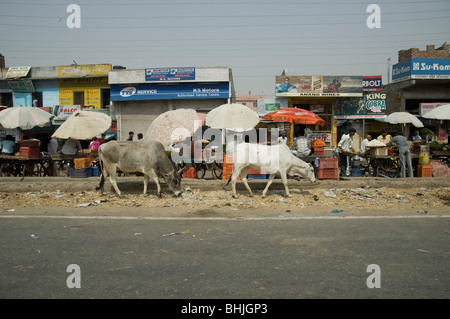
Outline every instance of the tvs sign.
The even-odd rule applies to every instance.
[[[128,97],[134,95],[136,92],[136,88],[134,87],[127,87],[123,89],[120,92],[120,96],[124,97]]]
[[[381,91],[382,89],[382,76],[380,75],[378,76],[363,76],[363,91]]]

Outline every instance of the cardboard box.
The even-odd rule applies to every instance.
[[[87,158],[78,158],[74,159],[74,168],[77,169],[82,169],[90,167],[90,160]]]
[[[388,154],[388,148],[386,147],[371,147],[370,150],[370,155],[375,156],[387,156]]]

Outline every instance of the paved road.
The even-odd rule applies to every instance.
[[[450,298],[449,251],[450,217],[417,216],[406,218],[379,217],[353,218],[326,217],[316,218],[256,218],[252,219],[204,218],[183,218],[141,217],[111,215],[106,212],[101,215],[64,214],[59,216],[1,214],[0,219],[0,298],[251,298]],[[78,282],[74,276],[79,271],[66,272],[71,263],[79,266],[81,288],[67,288],[68,276],[73,284]],[[368,289],[367,280],[369,276],[381,284],[381,288]],[[380,273],[367,272],[367,267],[372,264],[379,265]]]

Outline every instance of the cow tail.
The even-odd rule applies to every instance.
[[[103,161],[102,160],[100,148],[99,148],[98,152],[99,164],[101,173],[100,177],[101,177],[99,185],[96,188],[96,190],[104,189],[103,188],[105,180],[104,175]]]

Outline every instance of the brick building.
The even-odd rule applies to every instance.
[[[398,62],[403,62],[410,59],[415,58],[450,58],[450,45],[445,42],[442,46],[435,50],[435,45],[427,45],[426,50],[420,50],[417,48],[411,48],[407,50],[400,50],[398,53]]]

